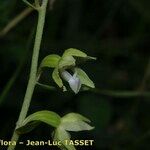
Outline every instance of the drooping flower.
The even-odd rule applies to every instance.
[[[78,93],[81,88],[81,85],[84,85],[91,88],[95,88],[95,86],[93,82],[88,76],[81,68],[77,68],[76,65],[77,65],[76,63],[77,59],[75,58],[80,58],[80,60],[90,60],[90,59],[94,60],[97,58],[93,57],[87,56],[87,54],[77,49],[73,48],[70,48],[66,50],[65,51],[61,57],[58,55],[54,54],[46,56],[42,61],[40,66],[38,70],[42,70],[42,68],[47,67],[54,68],[54,70],[52,74],[52,77],[56,84],[65,91],[67,90],[63,82],[63,80],[67,81],[70,87],[74,93]],[[73,75],[72,75],[66,70],[74,70],[74,71]]]
[[[84,131],[88,131],[94,129],[94,127],[93,127],[89,124],[91,121],[85,117],[79,114],[75,113],[70,113],[66,115],[61,118],[61,122],[59,126],[55,129],[55,131],[53,135],[53,140],[56,141],[61,141],[62,143],[63,144],[58,147],[62,150],[66,149],[69,150],[76,150],[75,146],[71,144],[65,144],[67,143],[64,141],[68,141],[68,143],[71,141],[71,136],[69,132],[69,131],[73,132]]]

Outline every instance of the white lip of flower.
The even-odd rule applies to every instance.
[[[79,78],[78,79],[76,71],[73,75],[73,77],[69,72],[65,70],[61,72],[61,74],[62,78],[68,82],[70,87],[74,92],[76,95],[78,93],[81,87],[81,82]]]

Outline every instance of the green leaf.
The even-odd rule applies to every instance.
[[[42,61],[40,65],[40,68],[46,67],[55,68],[58,64],[59,61],[61,57],[59,55],[53,54],[51,55],[49,55],[45,57]]]
[[[95,127],[91,127],[87,122],[90,122],[90,120],[79,114],[75,113],[70,113],[61,118],[61,122],[60,126],[64,128],[65,130],[70,131],[80,131],[87,130],[91,130]]]
[[[77,72],[77,75],[81,82],[83,84],[89,87],[94,88],[95,88],[95,86],[93,82],[83,70],[79,68],[75,68],[75,72]]]
[[[66,131],[65,130],[65,129],[60,126],[55,130],[54,136],[54,140],[59,141],[61,141],[62,145],[58,147],[62,150],[76,150],[74,146],[72,145],[66,144],[65,140],[66,141],[69,142],[71,137],[69,133]]]
[[[27,127],[31,126],[31,130],[33,126],[32,122],[42,122],[47,124],[53,127],[58,127],[60,123],[61,119],[61,117],[57,114],[54,112],[45,110],[43,111],[39,111],[28,116],[23,122],[21,126],[22,127],[20,127],[16,130],[19,132],[21,132],[23,129],[24,133],[26,128],[28,130],[25,132],[29,132]]]
[[[70,48],[66,50],[65,51],[63,55],[64,56],[70,56],[83,57],[87,57],[87,54],[77,49],[73,48]]]
[[[56,84],[61,88],[63,88],[63,91],[66,91],[66,87],[64,86],[61,78],[60,77],[59,72],[57,67],[56,67],[53,72],[52,75],[52,77]]]
[[[64,69],[70,67],[75,66],[75,59],[71,56],[63,56],[60,60],[59,65],[59,69],[63,68]]]

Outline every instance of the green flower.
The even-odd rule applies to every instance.
[[[85,53],[77,49],[71,48],[68,49],[67,50],[66,49],[61,58],[59,55],[54,54],[46,56],[42,61],[39,68],[39,72],[43,71],[42,70],[42,68],[47,67],[54,68],[52,75],[52,77],[56,84],[65,91],[67,90],[63,82],[63,80],[67,81],[70,87],[74,93],[78,93],[81,87],[82,84],[91,88],[95,88],[95,86],[93,82],[88,76],[82,69],[76,67],[77,63],[77,58],[80,58],[80,60],[94,60],[97,58],[88,56]],[[73,74],[73,75],[70,73],[71,71]]]
[[[59,126],[55,129],[53,136],[53,139],[56,141],[61,141],[62,143],[62,145],[58,147],[63,150],[65,149],[70,150],[76,150],[76,149],[73,145],[69,145],[64,142],[66,141],[70,142],[71,137],[70,133],[68,131],[76,132],[80,131],[91,130],[95,128],[89,125],[90,121],[90,120],[83,116],[79,114],[75,113],[70,113],[66,115],[61,118],[61,122]]]
[[[90,124],[91,121],[87,118],[77,113],[70,113],[62,117],[61,117],[57,114],[56,113],[51,111],[43,110],[44,111],[39,111],[32,114],[27,117],[23,122],[20,127],[17,128],[16,131],[19,134],[23,134],[27,133],[31,131],[41,123],[44,123],[54,128],[54,131],[52,135],[54,141],[61,141],[62,144],[60,145],[56,145],[62,150],[76,150],[76,148],[72,145],[67,145],[65,141],[69,142],[71,140],[71,136],[69,132],[70,131],[72,132],[87,131],[94,129]]]

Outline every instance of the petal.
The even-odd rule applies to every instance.
[[[72,76],[68,71],[64,70],[61,72],[61,74],[62,78],[68,82],[72,77]]]
[[[71,77],[73,78],[69,78],[71,79],[68,81],[71,89],[77,94],[79,91],[81,87],[81,84],[80,79],[75,76]]]

